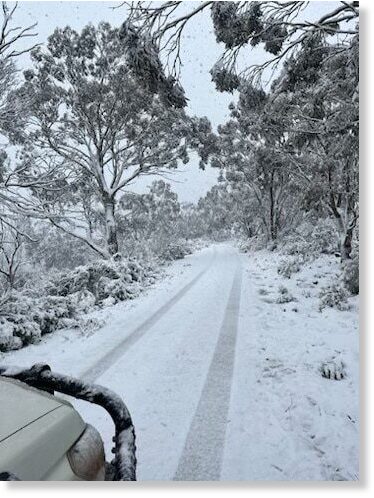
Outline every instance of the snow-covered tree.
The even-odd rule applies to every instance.
[[[236,205],[228,191],[226,183],[220,182],[209,190],[204,197],[199,200],[195,209],[194,224],[194,229],[200,237],[206,236],[214,239],[223,239],[229,237],[234,228],[234,224],[237,219]]]
[[[89,24],[80,34],[68,27],[55,30],[44,49],[38,48],[32,52],[33,69],[25,72],[25,83],[21,91],[32,98],[32,114],[28,139],[29,149],[25,149],[23,160],[23,178],[38,176],[54,175],[56,182],[52,189],[33,188],[34,210],[37,215],[45,217],[62,230],[82,240],[105,258],[119,252],[115,211],[119,194],[139,176],[161,173],[167,169],[176,168],[179,161],[187,162],[192,119],[187,117],[184,111],[171,105],[166,105],[158,95],[141,86],[138,79],[128,64],[125,45],[118,35],[118,30],[102,22],[97,29]],[[101,217],[105,230],[105,236],[87,223],[93,213]]]
[[[322,15],[313,19],[304,19],[303,14],[309,3],[302,1],[239,1],[235,2],[221,1],[207,1],[187,4],[178,0],[165,2],[124,2],[120,5],[127,7],[126,27],[132,26],[132,32],[146,40],[152,40],[153,46],[161,48],[168,63],[171,76],[178,77],[181,63],[181,45],[184,41],[183,34],[186,27],[203,11],[210,11],[216,42],[223,44],[223,52],[219,59],[211,70],[212,78],[220,91],[232,91],[238,88],[243,78],[252,84],[260,82],[267,69],[273,71],[289,57],[297,52],[304,41],[312,34],[317,34],[325,38],[332,37],[339,37],[341,48],[346,47],[346,38],[358,33],[357,23],[359,14],[358,2],[336,2]],[[264,50],[265,56],[262,63],[241,67],[239,62],[243,53],[252,50],[259,46]]]
[[[149,187],[149,192],[142,194],[137,194],[129,192],[124,194],[119,201],[118,216],[118,226],[119,234],[125,246],[126,244],[136,246],[140,244],[151,246],[156,253],[160,253],[172,240],[180,236],[179,224],[181,220],[181,207],[176,193],[172,191],[170,184],[162,180],[155,180]]]
[[[14,23],[14,17],[17,7],[17,3],[8,4],[2,1],[1,12],[2,20],[0,34],[0,279],[3,285],[1,291],[6,291],[14,287],[22,262],[23,244],[28,237],[20,226],[20,221],[12,196],[7,194],[7,185],[13,182],[12,174],[14,167],[14,162],[10,159],[7,148],[11,142],[19,142],[22,138],[27,116],[28,101],[22,93],[17,93],[16,89],[18,84],[16,63],[17,57],[36,46],[31,44],[21,50],[19,42],[27,38],[32,38],[37,35],[34,31],[35,25],[23,27]]]
[[[18,231],[15,227],[14,230],[10,225],[6,225],[4,221],[0,219],[0,283],[3,279],[3,289],[12,289],[16,282],[17,274],[21,265],[21,257],[22,247],[24,240],[19,229]]]
[[[332,217],[335,221],[339,234],[340,252],[343,259],[349,259],[352,248],[352,237],[358,218],[358,178],[359,174],[358,157],[359,143],[358,88],[359,78],[358,37],[352,38],[348,49],[341,51],[340,46],[326,45],[319,37],[312,37],[304,44],[297,57],[288,60],[281,75],[274,84],[274,102],[282,102],[284,115],[284,120],[287,124],[290,147],[288,156],[293,169],[293,174],[303,193],[303,203],[306,210],[314,209]]]
[[[18,85],[16,61],[18,56],[25,52],[32,50],[35,46],[30,46],[25,49],[18,49],[19,42],[25,38],[37,36],[34,31],[35,25],[24,27],[14,25],[13,17],[17,8],[17,2],[10,7],[6,2],[2,2],[1,8],[2,20],[2,26],[0,32],[0,193],[4,183],[8,180],[9,168],[9,159],[6,152],[6,148],[10,141],[14,142],[20,140],[25,123],[27,112],[27,102],[22,93],[16,93],[17,83]],[[3,199],[0,195],[0,201]]]
[[[230,187],[232,200],[239,199],[242,209],[236,212],[247,213],[249,223],[257,225],[259,221],[269,239],[276,240],[280,232],[287,233],[308,213],[322,217],[333,217],[339,233],[339,242],[342,259],[350,258],[353,234],[358,218],[358,37],[352,37],[348,48],[329,44],[320,35],[312,34],[302,42],[298,53],[286,60],[284,68],[268,93],[242,81],[237,104],[231,104],[231,118],[226,124],[219,127],[215,147],[211,147],[204,156],[204,162],[211,160],[212,165],[221,168]]]
[[[220,168],[224,173],[225,178],[229,185],[231,201],[241,207],[236,210],[240,224],[249,237],[256,231],[259,224],[269,240],[277,240],[280,230],[290,225],[296,202],[296,188],[291,176],[291,170],[288,158],[288,137],[283,116],[283,108],[274,109],[272,97],[261,90],[257,90],[250,85],[242,86],[238,104],[231,104],[231,118],[226,124],[219,127],[219,148],[210,154],[212,166]]]

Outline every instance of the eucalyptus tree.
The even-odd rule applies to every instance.
[[[167,169],[176,168],[179,161],[188,162],[188,147],[193,144],[193,131],[198,125],[198,121],[188,117],[183,110],[149,89],[146,83],[142,84],[128,63],[128,49],[120,38],[118,30],[103,22],[97,27],[88,25],[79,33],[68,27],[56,30],[49,38],[45,48],[38,48],[32,52],[33,68],[24,73],[25,81],[22,91],[27,94],[32,102],[28,144],[23,161],[24,176],[33,176],[36,163],[38,168],[37,176],[54,175],[57,181],[53,189],[33,188],[36,215],[48,218],[56,227],[82,240],[104,258],[119,253],[116,216],[117,201],[120,194],[141,175],[161,174]],[[105,235],[100,232],[100,219],[105,228]]]
[[[165,55],[163,59],[168,67],[170,77],[178,79],[182,62],[181,49],[183,43],[189,43],[183,37],[187,26],[195,21],[201,12],[208,11],[212,20],[216,42],[223,44],[223,52],[211,70],[212,77],[220,91],[232,91],[239,88],[241,80],[245,79],[252,84],[261,83],[262,77],[268,68],[271,72],[280,67],[287,58],[297,53],[301,45],[310,35],[317,34],[325,38],[338,37],[342,48],[346,45],[346,39],[357,34],[359,13],[358,2],[330,2],[324,13],[319,16],[308,18],[307,8],[309,1],[239,1],[235,2],[221,1],[185,2],[176,1],[154,2],[125,2],[121,4],[126,10],[126,20],[123,26],[123,35],[133,47],[134,35],[144,40],[136,45],[142,48],[138,56],[148,60],[151,51],[155,62],[157,50]],[[265,54],[263,62],[241,67],[242,55],[256,47],[261,47]],[[160,67],[158,63],[153,63],[153,71]],[[158,73],[163,77],[164,66]],[[144,47],[149,47],[145,52]]]
[[[358,48],[359,14],[358,2],[337,2],[324,6],[324,12],[312,19],[307,2],[294,1],[280,2],[276,1],[224,2],[209,1],[192,4],[171,1],[159,3],[151,2],[124,2],[128,16],[123,26],[122,35],[125,43],[131,44],[134,35],[143,40],[139,47],[153,47],[153,51],[164,64],[152,65],[178,80],[182,58],[182,45],[189,42],[183,36],[188,25],[203,11],[210,12],[216,40],[223,48],[223,53],[210,71],[218,91],[239,91],[239,103],[233,107],[232,119],[219,129],[219,137],[214,149],[208,146],[203,162],[212,159],[212,164],[223,169],[234,194],[239,192],[244,202],[257,203],[262,226],[272,239],[277,238],[279,230],[291,226],[301,209],[322,209],[325,215],[333,215],[339,230],[342,259],[350,256],[352,235],[358,218]],[[258,64],[245,64],[247,54],[257,47],[263,48],[263,61]],[[265,74],[274,85],[265,95],[261,88]],[[253,99],[257,91],[257,97],[263,94],[261,106]],[[138,60],[143,56],[140,50]]]
[[[0,286],[0,290],[8,289],[12,289],[16,282],[17,274],[20,268],[22,262],[20,258],[24,241],[20,230],[11,226],[0,219],[0,284],[3,279],[4,284]]]
[[[152,240],[153,245],[159,250],[164,249],[171,239],[179,236],[179,224],[181,220],[181,207],[178,199],[178,195],[172,190],[170,184],[162,180],[155,180],[148,188],[148,192],[141,194],[136,194],[132,192],[125,193],[121,198],[119,204],[118,222],[120,235],[126,240],[130,241],[143,243]]]
[[[339,45],[326,45],[320,37],[310,38],[303,46],[296,57],[289,59],[285,65],[284,70],[274,85],[274,100],[283,102],[285,120],[288,124],[288,134],[293,153],[288,156],[295,176],[304,194],[304,203],[307,208],[322,212],[334,219],[339,235],[339,242],[342,259],[349,259],[352,248],[352,239],[359,215],[359,110],[358,106],[359,70],[358,36],[353,36],[348,47],[342,50]]]
[[[7,296],[7,290],[14,286],[21,263],[20,258],[25,240],[30,238],[21,227],[20,218],[13,202],[13,196],[9,194],[7,187],[11,182],[15,166],[14,161],[9,157],[8,150],[10,143],[18,143],[22,138],[27,116],[27,110],[28,102],[23,95],[15,92],[19,82],[17,76],[17,57],[37,46],[31,42],[36,35],[35,29],[36,25],[22,26],[15,24],[14,17],[17,7],[17,3],[2,2],[0,9],[1,24],[0,33],[0,274],[5,284],[3,290]],[[30,43],[21,49],[22,43],[30,39]],[[7,298],[3,297],[1,303]]]
[[[297,204],[297,187],[292,177],[292,173],[288,157],[289,135],[286,126],[284,106],[274,102],[274,96],[249,85],[242,85],[237,104],[231,104],[231,116],[228,122],[218,128],[218,146],[208,154],[207,159],[213,167],[220,168],[228,185],[232,202],[240,205],[240,209],[236,209],[238,220],[247,236],[251,236],[258,231],[259,226],[268,239],[275,241],[282,229],[290,226]]]

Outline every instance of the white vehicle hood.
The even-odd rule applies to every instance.
[[[1,378],[0,381],[0,442],[7,438],[36,420],[61,406],[63,403],[54,397],[31,388],[24,384],[9,379]]]
[[[67,452],[78,439],[85,429],[86,424],[75,410],[71,404],[66,401],[17,381],[9,379],[0,378],[0,472],[9,472],[21,480],[75,480],[79,479],[74,475],[67,458]]]

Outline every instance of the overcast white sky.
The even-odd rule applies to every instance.
[[[182,59],[184,63],[182,70],[182,82],[189,100],[189,109],[191,113],[200,116],[206,115],[211,121],[214,127],[226,120],[228,116],[227,108],[229,103],[234,99],[234,95],[218,93],[211,81],[209,70],[218,58],[221,52],[221,47],[216,43],[208,10],[202,12],[188,25],[183,38],[182,49]],[[111,8],[121,2],[109,1],[92,2],[88,1],[20,1],[14,20],[21,26],[37,23],[35,42],[45,42],[55,28],[69,25],[76,30],[80,30],[88,23],[97,24],[101,21],[106,21],[115,26],[121,25],[124,20],[124,10]],[[193,157],[188,166],[183,166],[179,172],[170,176],[170,180],[181,201],[188,201],[195,202],[203,195],[216,183],[217,171],[209,168],[204,171],[199,170],[197,158]],[[313,21],[327,11],[338,2],[312,1],[302,15],[303,18]],[[247,64],[259,63],[264,57],[263,51],[257,50],[248,52]],[[145,186],[149,181],[149,177],[134,185],[133,191],[144,191]],[[19,63],[23,68],[29,65],[29,56],[23,55]],[[185,1],[186,5],[200,2]]]

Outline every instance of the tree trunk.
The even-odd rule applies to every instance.
[[[342,234],[341,241],[341,257],[342,261],[344,260],[351,259],[352,244],[353,232],[354,226],[351,226],[347,229],[346,229],[344,234]]]
[[[339,239],[341,260],[344,261],[351,258],[352,244],[353,233],[357,220],[357,214],[352,209],[350,205],[349,199],[345,198],[346,199],[339,198],[337,202],[333,193],[331,191],[330,196],[330,208],[335,218],[339,235]]]
[[[118,254],[119,250],[118,243],[117,231],[117,227],[115,219],[115,200],[110,197],[104,199],[105,216],[106,232],[106,237],[107,247],[108,251],[111,256]]]
[[[269,212],[270,218],[270,230],[271,240],[274,241],[277,239],[277,228],[275,220],[275,208],[273,187],[271,184],[269,193],[270,195],[270,214]]]

